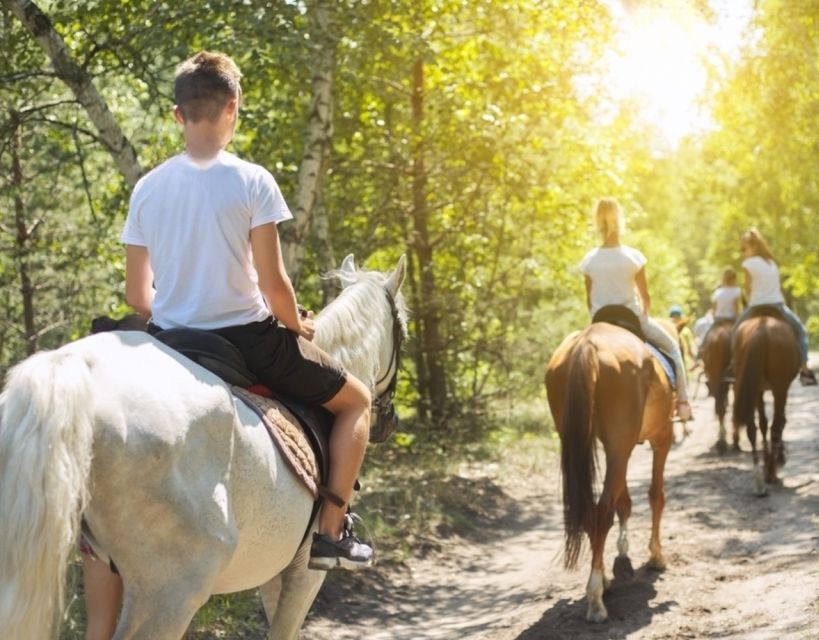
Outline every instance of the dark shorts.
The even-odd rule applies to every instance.
[[[314,344],[286,328],[270,317],[263,321],[241,325],[209,330],[225,338],[237,347],[245,359],[248,369],[258,377],[260,382],[274,391],[311,405],[322,405],[332,399],[346,383],[347,375],[341,364]]]

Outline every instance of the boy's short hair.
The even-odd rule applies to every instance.
[[[174,85],[174,99],[183,119],[195,123],[204,118],[214,122],[229,100],[241,97],[241,72],[233,60],[225,54],[202,51],[180,64],[176,69]]]
[[[737,274],[735,270],[731,267],[726,267],[723,272],[723,284],[730,286],[734,285],[737,280]]]

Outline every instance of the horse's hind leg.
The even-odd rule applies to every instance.
[[[774,394],[774,414],[771,432],[772,455],[774,456],[775,464],[783,467],[786,463],[783,434],[786,423],[786,414],[785,410],[788,390],[787,388]]]
[[[775,465],[768,437],[768,422],[767,418],[764,398],[764,394],[760,393],[757,403],[757,409],[759,424],[759,428],[762,439],[762,469],[764,476],[764,481],[767,483],[773,482],[776,477]]]
[[[783,438],[783,433],[786,422],[785,408],[787,397],[787,389],[773,389],[774,402],[773,409],[773,419],[771,427],[771,443],[769,459],[766,465],[766,480],[769,482],[777,482],[777,466],[784,466],[785,462],[785,458]]]
[[[632,503],[627,486],[625,486],[616,504],[616,509],[620,528],[617,545],[618,551],[618,556],[623,557],[628,557],[629,548],[627,530],[627,524],[631,514]]]
[[[717,391],[715,395],[715,410],[718,420],[718,440],[716,444],[717,451],[723,455],[727,450],[727,433],[725,421],[727,407],[728,389],[728,384],[721,380],[717,385]],[[736,432],[734,434],[734,447],[738,449],[738,440]]]
[[[624,577],[631,578],[635,574],[629,557],[628,528],[628,520],[631,514],[632,504],[627,485],[625,486],[616,504],[616,510],[620,527],[617,544],[618,551],[618,555],[615,560],[613,572],[616,577]],[[604,575],[604,585],[607,589],[609,585]]]
[[[755,416],[751,412],[751,416],[746,428],[748,438],[751,444],[753,467],[753,477],[756,496],[763,496],[767,494],[767,489],[764,477],[763,466],[760,462],[760,456],[757,447],[757,429],[755,421]],[[764,455],[764,447],[763,449],[763,457]],[[760,398],[763,396],[760,393]]]
[[[191,534],[187,540],[181,540],[178,547],[158,549],[146,552],[139,562],[132,561],[128,570],[123,572],[124,600],[122,612],[113,640],[178,640],[182,638],[195,613],[209,599],[215,579],[224,566],[233,547],[229,539],[204,541]]]
[[[594,622],[601,622],[606,621],[608,614],[602,599],[606,583],[603,556],[607,534],[613,523],[615,508],[626,485],[626,469],[627,457],[623,460],[611,455],[607,460],[607,470],[603,489],[597,504],[594,508],[589,534],[592,554],[591,570],[586,592],[588,603],[587,620]]]
[[[298,637],[301,626],[324,580],[325,572],[307,569],[310,544],[308,540],[302,545],[293,562],[279,575],[259,588],[270,627],[268,640],[294,640]]]
[[[178,640],[183,637],[195,613],[209,599],[211,580],[203,581],[201,576],[191,576],[186,580],[177,579],[163,584],[161,588],[156,584],[146,585],[138,591],[130,589],[126,580],[124,604],[119,623],[112,640]],[[162,576],[157,576],[156,582],[164,581]]]
[[[671,429],[663,431],[663,435],[651,441],[653,453],[652,464],[652,475],[649,493],[649,499],[652,515],[652,529],[649,544],[650,557],[647,564],[649,568],[661,571],[666,568],[666,562],[662,550],[660,538],[660,523],[665,504],[664,481],[664,470],[666,461],[672,442],[673,435]]]

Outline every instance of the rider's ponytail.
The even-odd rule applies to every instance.
[[[593,214],[593,220],[596,228],[604,241],[610,238],[618,239],[623,227],[623,218],[621,209],[617,200],[613,198],[601,198],[596,203]]]

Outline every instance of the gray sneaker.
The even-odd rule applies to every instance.
[[[318,570],[357,570],[371,566],[373,561],[373,550],[371,546],[360,541],[354,534],[352,525],[354,516],[348,513],[345,517],[345,526],[340,540],[334,540],[325,534],[314,533],[310,553],[308,568]]]

